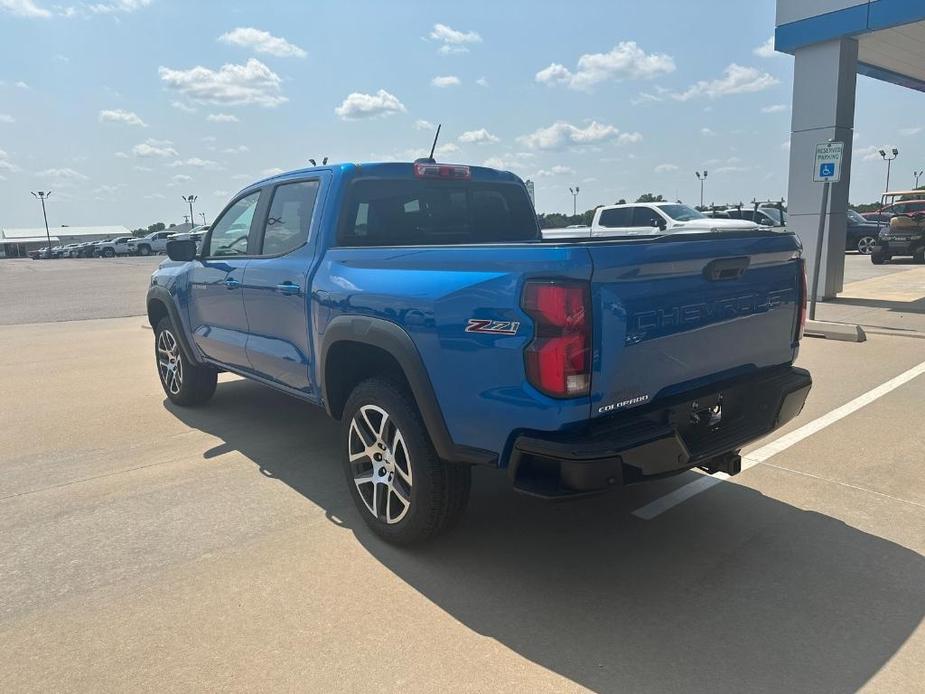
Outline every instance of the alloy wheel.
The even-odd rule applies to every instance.
[[[857,248],[858,252],[862,254],[867,255],[871,254],[875,240],[873,237],[866,236],[860,238],[857,243]]]
[[[161,379],[171,395],[178,395],[181,391],[183,375],[179,346],[176,339],[169,330],[162,330],[159,334],[157,340],[158,366]]]
[[[410,455],[400,430],[384,409],[374,405],[363,405],[351,420],[348,437],[348,456],[354,483],[366,508],[375,518],[388,524],[398,523],[406,516],[411,504],[412,474]]]

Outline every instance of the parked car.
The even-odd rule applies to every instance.
[[[890,215],[889,223],[881,229],[877,239],[871,250],[871,260],[873,264],[883,264],[898,256],[912,256],[917,263],[925,263],[925,201],[918,200],[895,202],[893,201],[916,194],[916,190],[904,192],[888,192],[883,194],[881,202],[881,212]]]
[[[855,250],[862,254],[866,255],[870,254],[876,241],[882,225],[876,222],[869,221],[854,210],[849,209],[847,215],[846,250]]]
[[[77,251],[77,257],[87,258],[94,257],[97,242],[93,241],[89,242],[85,242],[78,244]]]
[[[132,238],[128,243],[129,253],[133,255],[147,256],[166,252],[167,239],[175,233],[167,229],[163,231],[153,232],[141,238]]]
[[[544,229],[542,233],[544,239],[599,238],[633,235],[645,236],[660,235],[666,233],[684,233],[758,230],[760,226],[751,221],[711,218],[684,204],[659,202],[655,203],[641,203],[604,206],[597,208],[590,227],[555,229]]]
[[[756,209],[752,207],[744,207],[740,208],[730,208],[725,211],[729,219],[740,219],[754,222],[761,226],[781,227],[786,225],[788,220],[787,213],[779,209],[771,207],[759,207]]]
[[[130,236],[124,236],[101,242],[97,245],[97,255],[108,258],[125,255],[129,254],[129,242],[134,238]]]
[[[66,244],[62,249],[62,257],[67,257],[72,258],[77,257],[78,251],[80,244],[76,243]]]
[[[255,182],[236,195],[217,218],[199,253],[191,240],[167,243],[169,259],[154,271],[146,298],[148,318],[154,329],[155,365],[166,397],[177,406],[201,405],[214,394],[218,370],[233,372],[319,406],[342,422],[343,464],[348,490],[363,520],[387,542],[408,543],[435,536],[460,516],[469,497],[471,465],[505,469],[517,491],[558,500],[694,469],[735,474],[742,468],[738,450],[797,416],[812,385],[809,372],[793,367],[806,314],[806,281],[795,235],[738,222],[685,236],[641,224],[607,240],[542,241],[525,183],[509,172],[422,160],[412,163],[322,165]],[[660,206],[631,206],[670,226],[683,211]]]

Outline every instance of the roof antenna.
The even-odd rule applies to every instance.
[[[440,133],[442,126],[441,122],[438,126],[434,139],[430,153],[429,158],[430,162],[434,162],[434,155]]]
[[[326,156],[325,156],[322,161],[322,165],[326,165],[328,161],[328,157]]]
[[[317,165],[315,160],[311,158],[309,158],[309,162],[310,162],[312,166],[316,166]]]

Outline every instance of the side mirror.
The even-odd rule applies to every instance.
[[[651,227],[660,229],[662,231],[666,230],[667,226],[666,222],[660,218],[653,218],[651,223]]]
[[[185,262],[193,260],[196,256],[196,243],[190,240],[173,240],[166,243],[166,251],[169,258],[174,261]]]

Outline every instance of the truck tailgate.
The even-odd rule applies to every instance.
[[[647,243],[589,244],[592,263],[592,307],[596,317],[591,387],[591,417],[614,413],[762,368],[792,362],[797,348],[798,306],[802,300],[800,248],[792,235],[771,232],[761,236],[655,240]]]

